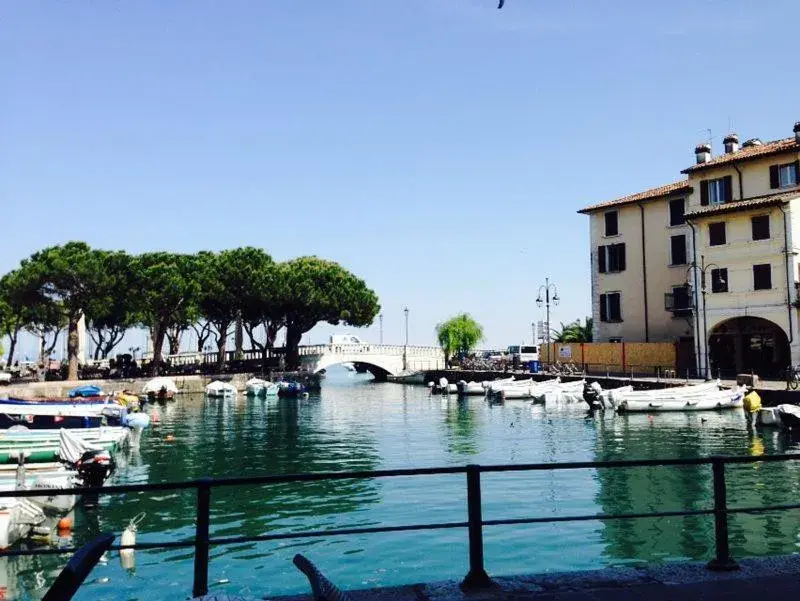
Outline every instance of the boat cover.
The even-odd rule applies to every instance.
[[[68,429],[61,428],[59,432],[60,444],[59,455],[62,460],[74,465],[82,456],[85,452],[93,450],[102,450],[102,447],[97,446],[83,440],[70,433]]]
[[[100,396],[102,393],[102,389],[99,387],[91,385],[84,385],[71,389],[68,393],[69,398],[83,397],[87,397]]]
[[[168,377],[158,377],[152,379],[145,384],[142,390],[143,394],[154,393],[158,393],[163,388],[169,393],[177,394],[179,391],[173,379]]]

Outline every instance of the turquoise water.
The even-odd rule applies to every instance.
[[[153,406],[158,420],[146,434],[138,452],[122,457],[113,483],[165,482],[193,478],[454,465],[683,457],[791,452],[800,448],[776,432],[753,432],[739,412],[700,414],[605,416],[587,417],[583,406],[540,407],[517,401],[490,407],[482,398],[430,397],[426,388],[372,383],[368,378],[331,371],[320,394],[306,401],[184,398],[165,406]],[[296,552],[307,554],[336,582],[348,588],[462,578],[467,570],[466,530],[453,529],[233,545],[213,548],[209,578],[211,591],[263,596],[307,591],[305,581],[290,562]],[[307,483],[215,490],[212,496],[212,534],[220,537],[349,527],[466,520],[464,475]],[[709,558],[713,555],[713,518],[704,517],[595,521],[527,526],[490,527],[485,530],[486,567],[494,575]],[[709,467],[661,468],[484,474],[484,519],[701,508],[711,502]],[[134,568],[124,569],[116,552],[94,570],[78,599],[185,599],[192,590],[192,550],[136,551]],[[104,530],[120,532],[136,513],[146,512],[137,541],[179,540],[193,536],[195,499],[189,491],[133,494],[103,499],[98,510],[78,510],[74,538],[77,545]],[[796,501],[800,487],[800,466],[786,463],[729,467],[730,504],[746,506]],[[732,551],[735,557],[797,552],[800,511],[732,517]],[[66,557],[4,559],[7,598],[39,599]]]

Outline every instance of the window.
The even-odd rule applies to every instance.
[[[687,262],[686,235],[675,235],[671,237],[671,265],[685,265]]]
[[[624,271],[626,268],[626,260],[625,243],[608,245],[602,245],[598,247],[598,267],[600,273],[611,273]]]
[[[770,238],[770,228],[769,215],[763,215],[761,216],[756,216],[751,218],[752,234],[752,238],[754,241],[761,240],[765,240]]]
[[[609,211],[604,214],[605,218],[605,236],[615,236],[619,234],[618,227],[618,211]]]
[[[727,268],[717,268],[711,270],[711,285],[712,293],[721,293],[728,292],[728,279]]]
[[[797,162],[770,166],[770,187],[773,189],[796,186],[800,180],[800,161]]]
[[[726,231],[725,222],[715,222],[708,225],[709,239],[709,246],[715,246],[726,244]]]
[[[670,226],[684,225],[685,221],[685,199],[676,199],[669,202],[670,215]]]
[[[617,322],[622,321],[621,314],[621,304],[620,293],[616,292],[615,293],[601,294],[600,297],[600,320],[603,322]]]
[[[673,306],[672,304],[673,311],[684,311],[691,308],[689,291],[689,287],[685,284],[680,286],[675,286],[672,288],[673,302]]]
[[[753,266],[754,290],[768,290],[772,288],[771,281],[771,264],[760,264]]]
[[[723,204],[732,200],[732,176],[726,176],[721,178],[710,180],[703,180],[700,182],[701,196],[701,205],[706,205]]]

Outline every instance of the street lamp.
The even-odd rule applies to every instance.
[[[403,354],[403,369],[405,372],[408,368],[408,364],[407,357],[409,338],[408,321],[409,310],[407,306],[405,306],[403,312],[404,310],[405,324],[405,344]]]
[[[379,319],[380,343],[382,346],[383,342],[383,313],[379,313]]]
[[[409,342],[409,335],[408,322],[409,310],[407,306],[404,308],[405,324],[405,345],[408,346]]]
[[[697,271],[700,275],[700,291],[702,295],[703,347],[705,351],[704,365],[705,376],[708,380],[710,372],[710,365],[708,343],[707,321],[706,298],[707,294],[706,277],[708,269],[721,269],[718,265],[714,263],[706,264],[703,254],[701,257],[701,264],[698,266],[695,262],[687,269],[686,276],[686,280],[687,286],[694,288],[689,280],[689,274]],[[696,317],[698,314],[697,299],[696,290],[693,290],[694,312]],[[725,280],[720,277],[718,281],[721,284],[726,284]],[[698,340],[698,354],[700,349]],[[699,323],[698,325],[698,336],[699,334]],[[696,273],[694,279],[696,282]],[[713,290],[713,281],[712,283],[712,292]]]
[[[549,278],[546,277],[545,284],[540,286],[538,296],[536,300],[537,307],[541,308],[542,304],[543,304],[542,293],[544,293],[544,303],[546,307],[546,339],[548,351],[548,361],[551,361],[550,352],[551,354],[550,343],[551,339],[550,316],[550,305],[552,300],[553,305],[558,305],[560,299],[558,298],[557,287],[549,282]],[[551,299],[551,289],[553,294]]]

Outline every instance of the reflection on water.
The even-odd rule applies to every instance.
[[[587,416],[582,406],[541,407],[518,401],[490,407],[483,399],[430,396],[426,388],[372,383],[363,377],[331,370],[320,395],[307,400],[183,398],[172,404],[151,406],[153,424],[139,451],[122,457],[114,483],[163,482],[196,478],[450,465],[691,457],[719,454],[766,454],[798,450],[798,443],[775,432],[752,431],[740,413]],[[360,526],[465,520],[466,510],[464,475],[220,488],[212,492],[212,535],[235,536]],[[303,551],[346,588],[464,577],[467,564],[466,531],[448,530],[241,544],[213,548],[210,575],[211,591],[261,596],[305,591],[305,581],[290,563],[294,552]],[[590,568],[635,562],[710,558],[713,548],[713,519],[702,517],[599,521],[487,528],[485,534],[487,569],[493,574]],[[710,468],[695,466],[503,473],[483,475],[483,507],[485,519],[693,509],[711,506]],[[105,530],[121,532],[135,514],[146,512],[138,541],[176,540],[193,537],[195,500],[193,491],[167,491],[106,497],[97,511],[78,511],[74,539],[78,544]],[[193,581],[190,549],[137,552],[133,565],[122,566],[116,553],[95,569],[79,599],[185,599]],[[734,507],[795,502],[800,484],[797,465],[783,464],[729,466],[729,500]],[[732,551],[736,557],[795,552],[800,530],[800,512],[733,516],[731,525]],[[66,558],[15,558],[0,565],[0,587],[6,577],[7,597],[38,599]]]

